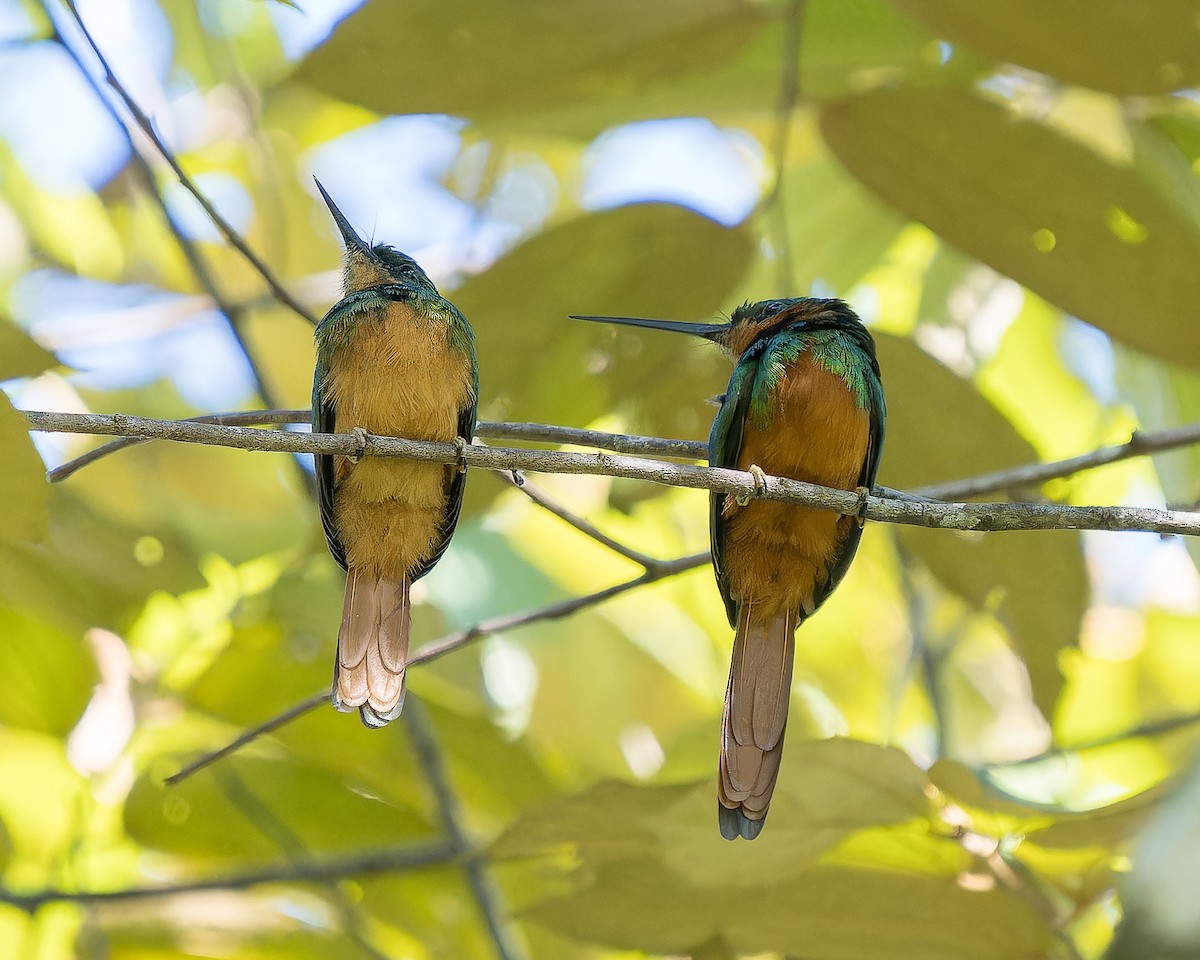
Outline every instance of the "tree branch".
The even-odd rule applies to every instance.
[[[75,891],[60,889],[45,889],[27,894],[0,887],[0,902],[32,913],[45,904],[60,902],[91,903],[165,897],[218,890],[243,889],[267,883],[290,883],[325,880],[358,875],[406,871],[455,862],[459,854],[450,843],[436,842],[362,854],[318,860],[309,860],[195,882],[172,885],[136,887],[107,891]]]
[[[403,714],[407,723],[418,760],[434,793],[443,827],[452,845],[461,856],[468,883],[494,943],[499,960],[515,960],[523,954],[516,946],[504,917],[504,910],[499,893],[486,869],[486,859],[475,848],[464,827],[459,806],[432,723],[422,703],[410,694]]]
[[[665,561],[656,561],[640,576],[588,594],[570,598],[528,611],[483,620],[464,630],[445,635],[420,647],[408,660],[410,666],[432,661],[486,636],[536,622],[565,618],[581,609],[600,603],[633,589],[697,567],[709,561],[709,553],[705,552]],[[287,724],[330,700],[329,691],[320,691],[260,724],[245,731],[228,744],[199,758],[164,780],[167,785],[174,785],[216,761],[232,753],[261,736]]]
[[[63,0],[75,23],[97,59],[105,75],[105,81],[114,91],[133,118],[138,127],[166,162],[182,185],[197,201],[228,243],[238,251],[261,277],[279,302],[315,326],[317,319],[296,301],[241,236],[219,213],[186,173],[171,150],[160,137],[150,117],[146,115],[118,79],[82,19],[73,0]],[[134,155],[141,155],[134,145]]]
[[[74,414],[24,411],[35,430],[140,437],[225,446],[247,450],[404,458],[426,462],[455,463],[487,469],[612,476],[646,480],[666,485],[702,489],[729,494],[740,500],[760,499],[797,504],[883,522],[983,532],[1018,530],[1073,529],[1155,532],[1165,534],[1200,535],[1200,513],[1137,507],[1099,506],[1081,507],[1039,503],[953,503],[858,494],[785,478],[757,476],[747,472],[607,454],[464,445],[371,436],[362,441],[350,434],[308,434],[201,423],[159,420],[123,415]]]

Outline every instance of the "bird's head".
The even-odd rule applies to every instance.
[[[387,284],[403,285],[431,295],[437,295],[436,287],[416,261],[407,255],[386,244],[369,244],[358,235],[319,181],[315,181],[317,187],[331,213],[343,239],[345,250],[344,291],[347,295],[372,287]]]
[[[576,316],[572,318],[692,334],[717,343],[735,360],[754,344],[785,329],[803,329],[807,330],[840,329],[850,332],[873,349],[870,336],[853,310],[840,299],[789,298],[746,303],[734,310],[728,322],[712,323],[697,323],[629,317],[603,316]]]

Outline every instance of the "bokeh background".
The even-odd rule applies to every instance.
[[[475,325],[482,371],[481,417],[703,439],[729,365],[707,344],[568,321],[570,312],[713,319],[749,298],[845,296],[877,335],[891,418],[879,482],[904,489],[1085,452],[1200,415],[1200,4],[981,0],[524,0],[299,0],[1,0],[0,38],[0,496],[0,955],[27,958],[642,957],[1100,957],[1122,912],[1116,888],[1139,828],[1191,758],[1200,703],[1200,593],[1195,544],[1144,534],[1014,533],[984,536],[869,525],[846,583],[800,634],[784,773],[767,829],[754,845],[720,841],[713,808],[717,732],[731,635],[708,569],[700,568],[555,621],[494,633],[409,675],[420,716],[374,733],[325,706],[171,788],[164,776],[329,685],[342,582],[321,537],[304,461],[201,446],[142,445],[104,459],[51,487],[43,472],[96,445],[91,438],[28,434],[20,408],[186,417],[211,411],[308,406],[313,327],[279,298],[177,177],[120,96],[128,94],[200,192],[305,311],[318,317],[338,296],[340,245],[311,180],[318,176],[361,232],[413,254]],[[450,552],[416,592],[414,643],[635,578],[642,570],[481,471]],[[632,549],[666,560],[706,549],[706,495],[607,478],[542,478],[540,487]],[[1100,468],[1012,495],[1068,503],[1194,506],[1200,492],[1193,450]],[[405,852],[445,837],[448,795],[467,851],[450,862],[404,869]],[[80,901],[78,893],[204,882],[212,889],[169,897]],[[338,867],[366,854],[396,855],[391,868]]]

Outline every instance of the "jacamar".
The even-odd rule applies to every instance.
[[[885,433],[886,408],[873,339],[854,312],[841,300],[796,298],[747,303],[734,311],[728,323],[685,323],[624,317],[581,317],[577,318],[687,333],[718,343],[735,364],[709,435],[710,465],[791,478],[847,490],[873,486]],[[795,628],[816,611],[845,575],[861,538],[861,521],[832,512],[763,500],[742,501],[729,494],[712,493],[710,500],[710,537],[715,575],[735,637],[723,715],[718,788],[719,825],[723,837],[754,839],[762,830],[779,770],[791,687]]]
[[[368,433],[431,441],[471,440],[476,420],[478,372],[472,327],[456,307],[442,296],[420,266],[411,258],[389,246],[362,241],[319,182],[317,186],[338,227],[345,245],[344,294],[316,327],[317,354],[312,401],[314,432]],[[320,455],[315,458],[321,520],[330,551],[347,575],[335,670],[334,703],[340,711],[357,708],[366,727],[380,727],[399,715],[404,700],[411,617],[410,587],[444,555],[454,530],[463,498],[465,473],[456,466],[394,459]]]

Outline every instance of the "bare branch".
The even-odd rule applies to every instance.
[[[98,101],[120,130],[131,152],[133,167],[137,172],[147,193],[155,203],[169,231],[175,239],[196,280],[205,291],[223,320],[248,365],[256,390],[265,405],[274,406],[274,398],[241,331],[244,308],[231,303],[224,297],[197,246],[180,228],[158,188],[152,168],[138,150],[137,145],[116,109],[104,94],[78,53],[55,28],[53,38],[73,62],[81,75],[95,94]],[[51,24],[55,22],[47,0],[39,0],[43,11]],[[78,15],[70,4],[73,16],[78,22]]]
[[[504,917],[504,910],[500,895],[486,869],[486,858],[477,852],[464,827],[459,806],[432,723],[422,703],[410,694],[404,713],[418,759],[434,793],[443,827],[453,846],[463,857],[463,866],[474,897],[487,926],[500,960],[514,960],[524,954],[516,946]]]
[[[431,661],[489,635],[540,621],[561,619],[589,606],[598,604],[637,587],[692,569],[708,562],[709,554],[705,552],[666,561],[657,561],[639,577],[584,595],[566,599],[529,611],[484,620],[464,630],[449,634],[420,647],[409,660],[410,666]],[[215,751],[202,756],[165,780],[166,785],[174,785],[216,761],[232,753],[261,736],[285,725],[325,703],[330,699],[329,691],[321,691],[260,724],[246,730],[231,742]]]
[[[314,695],[290,707],[281,713],[253,727],[244,730],[239,736],[218,750],[205,755],[164,780],[165,785],[172,786],[219,759],[234,752],[254,740],[295,720],[331,699],[331,693],[326,690]]]
[[[159,420],[121,415],[76,414],[24,411],[36,431],[132,436],[225,446],[247,450],[404,458],[427,462],[456,463],[487,469],[612,476],[726,493],[742,500],[761,499],[798,504],[878,521],[937,528],[985,532],[1017,530],[1075,529],[1155,532],[1165,534],[1200,535],[1200,513],[1137,507],[1101,506],[1081,507],[1039,503],[955,503],[865,495],[779,477],[758,477],[748,472],[608,454],[491,447],[367,436],[365,442],[350,434],[307,434],[200,423]]]
[[[1149,434],[1135,432],[1125,444],[1104,447],[1076,457],[1044,463],[1037,463],[1000,471],[965,480],[925,486],[913,492],[934,499],[956,499],[973,497],[1020,487],[1032,486],[1126,459],[1160,452],[1200,443],[1200,422]]]
[[[164,159],[182,185],[197,201],[228,243],[238,251],[261,277],[279,302],[313,325],[318,319],[308,312],[286,289],[240,235],[219,213],[186,173],[171,150],[160,137],[151,119],[140,107],[120,82],[83,21],[73,0],[64,0],[65,5],[104,72],[106,81],[132,116],[138,127]],[[50,11],[45,7],[46,0],[41,0],[47,15],[53,21]],[[134,144],[134,155],[141,155]],[[125,126],[118,116],[118,121],[124,130]]]
[[[999,761],[985,764],[983,770],[1003,769],[1037,764],[1047,760],[1099,749],[1134,739],[1162,735],[1190,726],[1200,724],[1200,713],[1191,713],[1148,722],[1132,728],[1078,743],[1054,747],[1041,753],[1011,761]]]
[[[243,889],[269,883],[291,883],[325,880],[360,875],[407,871],[454,862],[459,855],[450,843],[438,842],[396,848],[357,855],[299,862],[195,882],[172,885],[136,887],[106,891],[74,891],[62,889],[45,889],[27,894],[0,887],[0,902],[32,913],[45,904],[60,902],[91,903],[167,897],[210,891]]]

